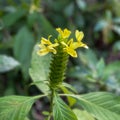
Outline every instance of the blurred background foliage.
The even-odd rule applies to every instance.
[[[120,32],[120,0],[0,0],[0,96],[15,94],[28,95],[34,95],[40,93],[35,86],[29,87],[29,85],[32,81],[28,73],[30,65],[31,57],[34,45],[40,41],[40,37],[42,36],[47,38],[48,34],[53,34],[53,39],[57,34],[55,28],[59,27],[63,28],[67,28],[73,31],[77,29],[83,31],[85,35],[84,41],[88,44],[90,50],[86,50],[80,49],[78,52],[79,57],[75,59],[70,57],[70,61],[68,65],[67,76],[67,81],[73,85],[79,93],[84,93],[92,91],[110,91],[120,95]],[[39,110],[41,107],[41,103],[36,103],[37,105],[36,109]],[[39,115],[33,110],[33,116],[39,117]],[[48,101],[44,100],[44,102],[46,105]]]

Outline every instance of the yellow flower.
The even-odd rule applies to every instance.
[[[57,28],[56,30],[59,34],[61,37],[61,38],[65,39],[69,37],[71,33],[72,32],[67,29],[61,30],[61,28]]]
[[[50,39],[51,35],[48,37],[48,39],[42,37],[41,40],[41,44],[37,45],[41,48],[37,53],[41,56],[48,54],[46,53],[52,52],[54,54],[58,53],[57,52],[55,48],[56,47],[58,46],[58,43],[56,43],[52,44],[49,39]]]
[[[64,42],[60,42],[66,47],[63,48],[65,52],[66,52],[73,57],[77,57],[77,52],[76,54],[74,43],[72,38],[71,40],[66,43]]]
[[[75,32],[75,36],[77,40],[76,47],[78,48],[79,47],[83,47],[88,49],[88,46],[82,42],[83,36],[84,38],[84,33],[81,31],[76,30]]]
[[[77,52],[74,50],[80,47],[84,47],[87,48],[89,47],[85,44],[81,42],[81,41],[84,36],[83,32],[80,32],[77,30],[76,29],[75,36],[77,40],[77,42],[73,42],[73,39],[70,39],[67,43],[63,42],[60,42],[66,47],[63,48],[65,52],[66,52],[73,57],[77,57]]]

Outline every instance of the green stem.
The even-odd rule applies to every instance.
[[[52,116],[53,112],[54,99],[55,90],[53,89],[51,89],[51,94],[50,98],[51,96],[50,105],[50,113],[48,117],[48,120],[50,120]]]

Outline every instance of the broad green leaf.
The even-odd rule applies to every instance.
[[[54,100],[53,112],[53,116],[54,120],[77,120],[77,118],[74,113],[64,102],[60,97],[55,95]]]
[[[95,120],[92,115],[87,112],[88,111],[77,109],[73,109],[73,113],[74,112],[78,119],[79,120]]]
[[[21,67],[24,77],[24,78],[28,78],[28,69],[30,65],[31,56],[34,43],[34,39],[32,34],[28,29],[27,27],[22,27],[18,32],[16,36],[15,35],[14,50],[14,55],[17,60],[21,63]]]
[[[26,12],[24,11],[26,10],[20,9],[12,13],[10,13],[8,14],[3,17],[3,24],[8,27],[13,26],[11,25],[15,24],[16,21],[20,19],[23,15],[25,15]]]
[[[15,68],[20,65],[18,61],[17,62],[14,58],[4,55],[0,55],[0,72],[6,72],[11,70]]]
[[[97,120],[120,120],[120,97],[118,97],[110,93],[102,92],[94,92],[96,93],[91,93],[83,95],[70,95],[77,99],[79,104],[88,112],[92,114],[96,119],[97,117]]]
[[[48,84],[47,86],[45,82],[48,80],[49,70],[51,57],[50,54],[43,56],[39,56],[37,53],[37,52],[39,49],[37,44],[34,48],[33,55],[32,53],[31,68],[29,70],[30,75],[34,83],[38,82],[36,83],[38,84],[36,84],[39,89],[44,93],[48,92],[49,88],[48,90]]]
[[[0,100],[0,120],[27,120],[27,118],[26,118],[29,111],[30,111],[31,107],[33,104],[35,100],[35,98],[33,97],[17,96],[8,96],[6,97],[1,97]]]

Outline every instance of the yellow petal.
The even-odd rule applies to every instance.
[[[89,48],[86,44],[82,44],[82,48],[83,47],[87,49]]]
[[[50,41],[45,38],[42,37],[41,40],[41,44],[45,44],[49,45],[52,44]]]
[[[70,35],[71,33],[72,32],[67,29],[64,29],[63,36],[63,38],[68,38]]]
[[[88,48],[89,47],[85,44],[81,42],[74,42],[73,45],[72,43],[70,47],[74,49],[76,49],[80,47]]]
[[[64,42],[61,42],[61,44],[67,47],[69,46]]]
[[[72,32],[67,29],[62,30],[61,28],[57,28],[56,30],[60,35],[63,39],[64,37],[64,39],[69,37],[71,33]]]
[[[77,57],[77,54],[75,50],[68,47],[69,48],[65,48],[65,50],[67,53],[73,57]]]
[[[73,45],[73,39],[70,39],[67,43],[67,44],[69,47],[72,43]]]
[[[84,36],[84,33],[81,31],[76,30],[75,35],[76,38],[79,43],[83,38]]]
[[[56,43],[53,43],[55,44],[52,44],[49,46],[56,47],[60,44]]]
[[[50,52],[52,52],[54,54],[58,53],[57,52],[53,47],[51,50],[50,48]]]
[[[62,34],[62,32],[61,28],[56,28],[56,31],[60,34]]]
[[[45,55],[50,52],[46,49],[42,49],[38,51],[37,54],[41,56]]]

